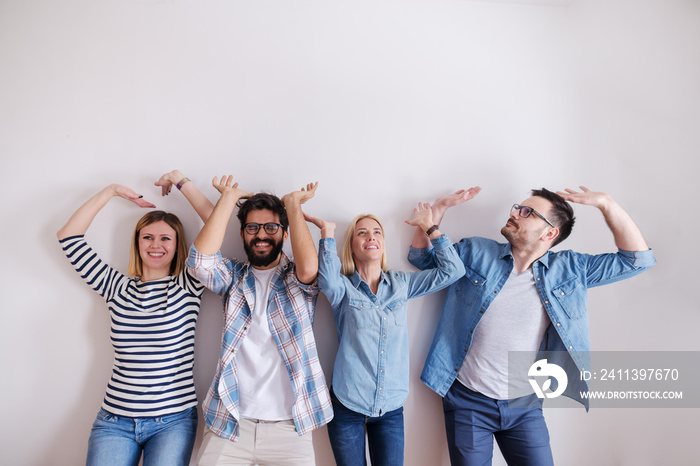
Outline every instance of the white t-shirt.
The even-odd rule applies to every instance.
[[[262,270],[251,267],[255,280],[255,305],[248,331],[239,349],[237,356],[237,371],[239,386],[239,404],[241,417],[271,421],[288,420],[293,418],[292,408],[295,402],[295,398],[289,374],[269,327],[267,313],[267,307],[270,295],[270,282],[277,268]]]
[[[535,363],[534,357],[539,349],[545,332],[550,322],[537,291],[532,268],[519,274],[512,272],[500,292],[488,308],[474,331],[472,343],[457,378],[466,387],[494,399],[505,400],[532,394],[532,388],[527,379],[510,381],[510,393],[509,388],[508,351],[526,351],[533,352],[533,359],[529,364]]]

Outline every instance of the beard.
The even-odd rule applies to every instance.
[[[244,249],[251,265],[255,267],[266,267],[277,259],[282,251],[283,241],[276,242],[274,239],[254,239],[249,242],[244,242]],[[266,243],[272,246],[269,252],[265,254],[257,254],[253,248],[257,243]]]

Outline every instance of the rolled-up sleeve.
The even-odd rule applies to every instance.
[[[225,293],[233,279],[232,265],[230,260],[223,258],[220,252],[210,255],[201,254],[193,244],[190,249],[186,264],[191,273],[207,288],[221,296]]]

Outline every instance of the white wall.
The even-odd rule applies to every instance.
[[[639,278],[591,291],[589,299],[594,350],[698,350],[697,261],[697,162],[700,120],[700,2],[694,0],[449,1],[445,0],[264,1],[174,0],[81,1],[5,0],[0,3],[0,134],[2,225],[5,265],[0,273],[0,361],[2,365],[0,463],[10,465],[70,465],[83,463],[90,426],[98,409],[111,368],[106,307],[70,269],[55,240],[55,232],[85,199],[112,181],[130,185],[162,208],[179,213],[192,240],[201,225],[178,192],[162,200],[152,184],[163,172],[179,167],[214,201],[217,197],[208,182],[215,175],[233,173],[245,189],[283,194],[313,180],[321,181],[317,196],[308,205],[308,212],[336,221],[342,231],[355,213],[373,212],[386,222],[391,268],[411,269],[405,258],[413,230],[403,224],[414,204],[462,187],[481,185],[484,190],[474,201],[449,213],[442,229],[456,239],[473,234],[497,238],[511,204],[527,197],[529,188],[545,186],[555,189],[585,185],[611,193],[633,214],[660,263]],[[700,428],[697,409],[604,409],[588,412],[578,409],[545,409],[558,465],[682,465],[697,462],[694,433]],[[408,322],[411,345],[411,393],[406,404],[406,465],[448,465],[440,400],[417,379],[436,325],[443,294],[411,301]],[[130,233],[141,211],[116,199],[99,215],[87,236],[105,260],[125,271]],[[196,385],[201,400],[211,380],[219,343],[220,302],[207,292],[197,332]],[[612,251],[612,239],[597,211],[577,206],[578,225],[565,247],[590,252]],[[337,342],[327,302],[321,299],[317,311],[316,334],[328,379]],[[333,464],[324,428],[314,434],[319,465]],[[224,252],[242,257],[234,222]]]

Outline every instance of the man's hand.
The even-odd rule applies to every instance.
[[[305,189],[304,187],[297,191],[293,191],[285,195],[281,199],[282,203],[288,208],[288,202],[298,201],[299,205],[303,204],[309,200],[314,197],[316,190],[318,186],[318,182],[314,183],[308,183]]]
[[[248,197],[253,194],[244,191],[238,188],[239,184],[238,182],[233,183],[233,175],[223,175],[220,181],[218,181],[218,177],[214,177],[212,181],[212,185],[222,194],[222,196],[226,193],[230,193],[234,194],[237,198]]]
[[[475,197],[482,189],[478,186],[464,190],[463,189],[453,193],[438,197],[435,201],[432,207],[433,219],[435,224],[439,224],[441,221],[444,214],[447,209],[463,203]]]
[[[557,194],[567,201],[579,204],[593,206],[602,210],[610,206],[613,202],[612,198],[609,194],[602,192],[594,192],[583,186],[579,186],[582,192],[578,192],[572,189],[566,188],[565,192],[557,191],[556,194]]]
[[[615,241],[616,246],[620,249],[628,251],[645,251],[649,249],[639,229],[627,212],[608,194],[601,192],[595,192],[591,191],[584,186],[580,186],[581,192],[566,188],[564,192],[560,191],[555,192],[567,201],[584,205],[590,205],[598,208],[602,213],[606,222],[612,233]]]

